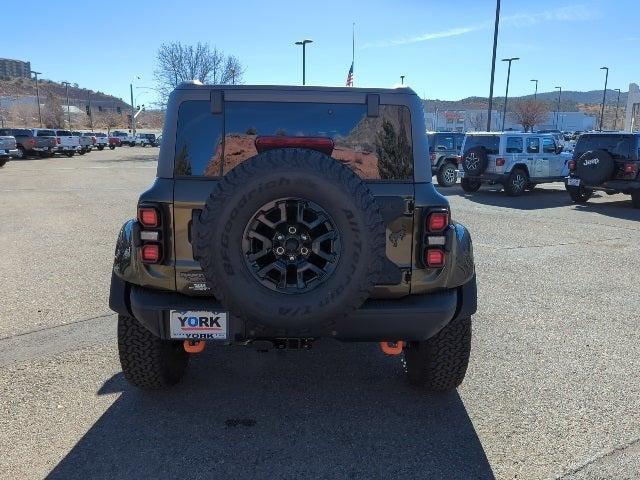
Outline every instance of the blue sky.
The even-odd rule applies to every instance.
[[[129,80],[140,75],[135,85],[152,87],[156,50],[163,41],[206,42],[240,58],[246,68],[245,84],[299,84],[301,80],[301,50],[292,43],[306,37],[315,41],[307,47],[307,84],[343,85],[351,62],[351,27],[356,22],[355,86],[394,86],[402,74],[421,97],[448,99],[488,95],[495,0],[426,1],[357,1],[288,2],[243,0],[218,2],[111,1],[106,3],[64,1],[53,12],[43,0],[30,2],[30,23],[3,21],[3,40],[0,44],[0,57],[26,59],[47,78],[70,81],[129,100]],[[502,0],[498,58],[517,56],[522,59],[512,66],[510,95],[533,93],[532,77],[539,79],[539,91],[551,91],[558,84],[565,90],[601,90],[605,77],[599,67],[610,66],[609,87],[627,89],[629,82],[640,82],[640,64],[637,60],[640,49],[640,0],[536,1]],[[18,1],[3,5],[3,18],[24,18],[24,6]],[[497,62],[495,95],[504,95],[506,64]],[[155,97],[151,90],[137,89],[138,103],[150,103]],[[69,22],[59,21],[66,10]]]

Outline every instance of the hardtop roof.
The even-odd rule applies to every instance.
[[[392,94],[417,95],[414,90],[408,87],[386,88],[349,87],[343,86],[334,87],[320,86],[273,85],[238,85],[218,84],[214,85],[201,83],[196,81],[184,82],[177,86],[175,90],[241,90],[274,91],[319,92],[346,92]]]

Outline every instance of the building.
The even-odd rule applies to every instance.
[[[640,130],[639,118],[640,112],[640,89],[638,85],[632,82],[629,87],[626,111],[625,117],[624,130],[628,132],[631,132]]]
[[[440,110],[435,112],[425,112],[427,130],[432,131],[466,132],[471,131],[485,131],[487,122],[487,110],[453,110],[444,111]],[[556,129],[564,131],[587,131],[596,128],[596,117],[582,112],[550,112],[542,124],[536,125],[535,130],[546,129]],[[498,131],[502,130],[502,111],[492,111],[491,131]],[[504,130],[522,130],[522,126],[510,120],[508,114],[504,126]]]
[[[25,61],[2,58],[0,58],[0,77],[6,77],[13,78],[17,77],[26,78],[31,78],[31,71],[30,62],[25,62]]]

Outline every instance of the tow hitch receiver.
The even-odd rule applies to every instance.
[[[204,341],[184,340],[183,344],[184,350],[188,353],[201,353],[204,349],[206,344]]]
[[[393,342],[383,341],[385,342],[380,342],[380,346],[383,352],[388,355],[392,355],[396,356],[401,354],[404,346],[404,341],[399,341]]]

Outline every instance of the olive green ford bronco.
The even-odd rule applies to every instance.
[[[383,352],[402,356],[410,382],[435,391],[454,389],[463,381],[469,359],[471,340],[471,316],[476,310],[476,279],[470,235],[464,226],[451,220],[449,204],[433,187],[422,103],[409,88],[390,89],[260,86],[210,86],[187,82],[170,95],[154,184],[138,198],[137,218],[126,221],[117,239],[109,305],[118,315],[118,347],[122,367],[127,380],[140,388],[155,389],[171,386],[183,378],[190,356],[205,347],[244,346],[259,351],[274,349],[308,349],[319,338],[380,343]]]

